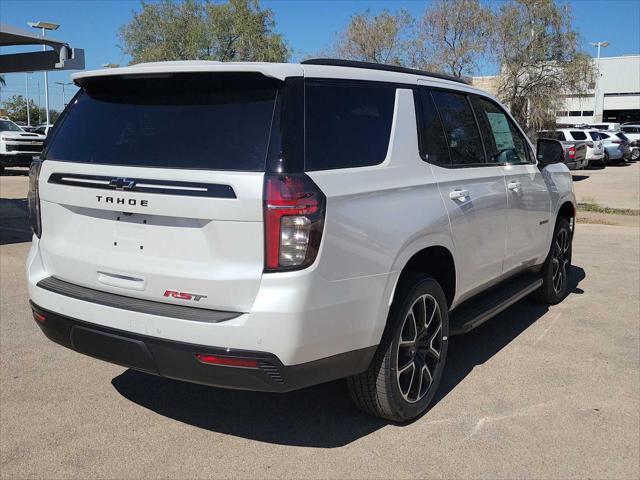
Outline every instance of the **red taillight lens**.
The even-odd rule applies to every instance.
[[[37,312],[33,311],[33,316],[35,320],[41,323],[43,323],[46,319],[47,318],[43,315]]]
[[[212,355],[204,354],[196,354],[196,357],[200,362],[213,365],[227,366],[247,368],[258,368],[258,364],[257,360],[225,357],[221,357]]]
[[[264,188],[265,259],[265,271],[275,271],[294,270],[307,267],[315,260],[320,244],[323,228],[326,198],[317,185],[306,174],[278,175],[265,175]]]
[[[576,150],[574,146],[571,146],[569,149],[568,154],[570,159],[574,159],[576,155]]]

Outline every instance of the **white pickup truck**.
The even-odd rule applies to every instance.
[[[0,173],[3,173],[5,167],[29,167],[34,157],[41,154],[46,136],[34,133],[25,132],[22,128],[7,118],[0,118]]]

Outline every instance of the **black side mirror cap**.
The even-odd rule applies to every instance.
[[[551,164],[563,162],[564,157],[564,148],[561,142],[553,139],[542,138],[537,140],[537,160],[541,167]]]

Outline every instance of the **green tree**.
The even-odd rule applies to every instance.
[[[230,0],[226,3],[198,2],[191,0],[176,2],[172,0],[164,0],[158,3],[141,2],[141,12],[134,12],[131,21],[120,28],[119,35],[122,42],[122,50],[133,58],[131,63],[172,60],[263,61],[285,62],[289,56],[289,49],[282,35],[274,32],[275,24],[273,13],[270,9],[262,9],[257,0]]]
[[[493,30],[492,13],[477,0],[438,0],[430,4],[419,22],[416,22],[416,29],[414,36],[411,62],[413,67],[441,71],[459,77],[472,74],[477,67],[480,60],[485,53]]]
[[[400,65],[407,65],[410,61],[407,55],[407,47],[411,42],[409,38],[413,17],[405,10],[400,10],[394,14],[385,9],[380,13],[373,16],[368,9],[363,13],[352,16],[344,32],[339,34],[331,54],[343,59]]]
[[[563,104],[563,94],[585,92],[594,77],[594,65],[591,58],[579,50],[578,35],[572,27],[573,17],[569,5],[558,6],[554,0],[509,0],[499,6],[494,33],[493,50],[497,62],[501,65],[498,88],[498,95],[510,108],[516,119],[531,132],[535,130],[548,127],[554,123],[554,113]]]
[[[21,95],[14,95],[3,102],[3,107],[6,111],[7,116],[12,120],[16,122],[27,122],[27,103],[25,98]],[[31,122],[34,125],[39,117],[38,107],[35,104],[31,98],[29,101],[29,110]]]

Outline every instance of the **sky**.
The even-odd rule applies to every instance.
[[[0,22],[28,30],[27,21],[50,21],[62,25],[50,36],[68,42],[71,46],[85,49],[86,69],[95,69],[106,63],[128,64],[129,59],[118,46],[118,28],[132,19],[132,11],[140,9],[140,0],[0,0]],[[351,16],[369,8],[374,14],[385,8],[394,11],[403,7],[418,17],[426,7],[429,1],[419,0],[262,0],[260,4],[273,10],[276,23],[276,31],[283,34],[293,50],[291,61],[296,61],[309,54],[316,53],[331,46],[337,33],[344,30]],[[611,45],[601,51],[603,57],[640,53],[640,0],[573,0],[568,2],[573,8],[573,27],[580,33],[583,50],[595,56],[595,50],[588,42],[609,41]],[[49,72],[49,85],[50,107],[59,111],[62,107],[62,87],[53,82],[69,82],[71,71]],[[1,101],[15,94],[25,94],[25,73],[5,75],[7,86],[0,91]],[[42,72],[29,75],[29,94],[36,102],[44,106],[44,80]],[[479,75],[495,74],[495,65],[488,63],[480,67]],[[4,53],[33,50],[40,47],[19,48],[1,48]],[[66,101],[73,93],[76,87],[66,86]]]

